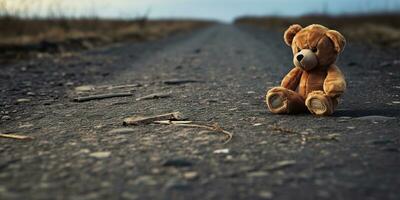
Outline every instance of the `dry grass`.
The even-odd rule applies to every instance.
[[[4,17],[0,19],[0,50],[3,52],[0,56],[0,61],[6,61],[35,56],[41,56],[44,54],[51,54],[66,53],[83,49],[88,49],[99,46],[117,42],[134,41],[147,41],[162,38],[178,32],[186,32],[212,24],[208,21],[184,20],[125,20],[89,19],[26,19],[10,17]]]
[[[189,20],[160,20],[156,21],[126,20],[111,20],[89,19],[31,19],[11,18],[8,17],[4,18],[0,18],[0,45],[25,45],[38,43],[45,40],[51,42],[58,42],[73,39],[92,39],[107,42],[124,40],[128,39],[137,40],[148,40],[163,37],[172,33],[191,30],[208,24],[210,22]]]
[[[178,32],[183,32],[206,26],[213,23],[209,21],[189,20],[148,20],[146,16],[142,16],[135,19],[128,20],[116,19],[101,19],[93,15],[78,18],[66,17],[63,13],[61,4],[52,4],[47,8],[48,18],[40,18],[39,15],[34,13],[29,15],[25,13],[32,13],[34,7],[40,6],[40,1],[34,2],[18,0],[20,3],[17,9],[10,7],[9,1],[5,0],[0,0],[0,50],[2,53],[0,56],[0,61],[37,55],[42,55],[42,53],[62,53],[95,47],[108,44],[115,42],[130,41],[144,41],[162,38]]]
[[[316,15],[311,15],[299,17],[245,17],[239,18],[234,22],[237,24],[248,24],[275,29],[282,31],[292,24],[297,23],[305,26],[316,23],[324,25],[332,29],[335,29],[341,32],[347,38],[354,41],[366,42],[373,45],[377,45],[387,47],[400,47],[400,14],[394,13],[381,14],[377,13],[378,14],[358,15],[346,15],[338,16]]]

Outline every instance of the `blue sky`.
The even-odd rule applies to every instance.
[[[143,15],[148,12],[150,18],[178,18],[182,17],[189,18],[201,18],[216,19],[227,22],[232,21],[235,17],[245,15],[285,15],[294,16],[316,12],[327,12],[331,14],[362,12],[368,12],[376,10],[389,10],[400,9],[400,0],[33,0],[0,0],[7,3],[7,6],[22,10],[23,14],[34,14],[47,15],[50,9],[57,13],[61,10],[63,15],[75,16],[86,15],[96,15],[102,17],[119,17],[130,18]]]

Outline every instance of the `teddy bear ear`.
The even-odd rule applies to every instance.
[[[293,39],[295,36],[302,28],[301,26],[297,24],[295,24],[291,25],[285,32],[284,35],[284,39],[285,43],[289,46],[291,46]]]
[[[346,41],[343,35],[341,34],[337,31],[333,30],[330,30],[326,32],[326,36],[331,39],[334,45],[335,51],[339,53],[339,52],[343,51],[344,47],[345,47]]]

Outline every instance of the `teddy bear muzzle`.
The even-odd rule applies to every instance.
[[[294,60],[293,58],[294,65],[308,71],[316,67],[318,63],[317,57],[315,53],[309,49],[302,49],[301,51],[294,55]]]

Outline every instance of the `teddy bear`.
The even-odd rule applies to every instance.
[[[304,28],[297,24],[293,24],[284,32],[284,40],[286,44],[292,48],[294,68],[284,77],[279,87],[275,87],[269,90],[266,95],[266,103],[269,109],[272,113],[285,114],[299,113],[308,111],[315,115],[320,116],[331,115],[338,104],[339,97],[343,94],[346,88],[346,84],[344,76],[339,68],[335,64],[338,56],[344,49],[346,42],[345,38],[337,31],[329,29],[321,25],[317,24],[310,25]]]

